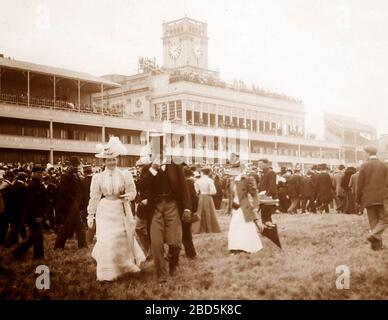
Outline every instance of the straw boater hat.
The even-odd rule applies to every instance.
[[[109,144],[104,145],[100,144],[96,146],[97,148],[100,152],[94,156],[98,158],[108,159],[109,158],[115,158],[119,156],[119,155],[123,155],[126,154],[126,149],[124,145],[121,142],[118,137],[111,137],[108,143]]]

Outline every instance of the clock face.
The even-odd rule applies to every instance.
[[[198,41],[194,41],[193,44],[193,52],[196,58],[199,59],[202,55],[203,51],[202,53],[202,47],[200,42]]]
[[[169,45],[168,51],[171,58],[175,60],[180,56],[181,52],[181,46],[180,42],[176,41],[171,41]]]

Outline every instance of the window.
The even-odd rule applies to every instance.
[[[222,115],[218,115],[218,126],[223,126],[224,124],[223,120],[223,116]]]
[[[192,112],[191,110],[187,110],[186,113],[186,120],[188,123],[192,123],[193,119],[192,118]]]
[[[169,105],[169,116],[168,120],[174,120],[176,118],[175,109],[175,102],[173,101],[168,103]]]
[[[252,123],[252,131],[256,132],[257,130],[257,120],[253,120]]]
[[[215,126],[215,114],[212,114],[211,112],[210,117],[210,124],[211,126]]]
[[[164,103],[161,107],[161,119],[162,121],[167,120],[167,105],[165,104]]]
[[[208,113],[203,113],[202,117],[203,123],[204,124],[206,124],[207,126],[209,117]]]
[[[161,108],[159,104],[156,104],[155,107],[155,111],[154,115],[155,119],[160,119],[161,115]]]
[[[197,111],[195,111],[194,114],[194,122],[195,124],[199,124],[200,120],[200,113]]]
[[[182,119],[182,101],[178,100],[177,102],[176,100],[176,118],[180,119],[181,121]]]

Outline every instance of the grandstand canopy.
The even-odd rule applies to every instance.
[[[0,67],[4,67],[17,70],[24,71],[28,71],[41,74],[52,76],[54,75],[59,77],[97,84],[103,84],[106,89],[117,88],[121,86],[121,85],[111,81],[86,73],[64,69],[55,67],[38,64],[6,58],[0,57]]]

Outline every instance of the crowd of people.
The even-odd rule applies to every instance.
[[[67,240],[76,236],[80,250],[94,244],[92,256],[97,262],[97,281],[112,281],[125,272],[139,272],[146,262],[152,260],[158,280],[162,283],[167,281],[168,274],[175,275],[182,244],[188,259],[195,259],[197,255],[192,234],[203,233],[220,233],[219,212],[231,215],[228,236],[228,248],[231,254],[259,252],[263,247],[259,235],[266,228],[277,228],[271,217],[276,213],[330,213],[330,207],[335,208],[338,213],[362,214],[365,209],[368,215],[371,233],[368,238],[374,251],[382,249],[382,234],[388,223],[388,165],[375,157],[377,150],[373,147],[365,148],[368,158],[360,168],[339,166],[335,171],[324,164],[314,166],[303,174],[299,167],[282,169],[276,173],[267,159],[258,160],[258,166],[241,162],[237,154],[232,153],[226,165],[173,163],[160,156],[140,157],[135,167],[123,171],[117,167],[117,158],[126,151],[118,137],[112,137],[107,145],[101,146],[101,152],[95,156],[104,160],[104,168],[82,164],[79,158],[74,156],[63,165],[19,164],[0,164],[0,245],[9,249],[17,259],[33,246],[33,259],[44,259],[44,235],[48,232],[57,233],[53,250],[63,250]],[[167,256],[164,251],[165,243],[169,248]]]
[[[52,108],[57,109],[70,111],[100,114],[103,112],[105,115],[114,116],[123,116],[124,110],[123,105],[116,104],[114,105],[104,105],[103,109],[100,105],[83,103],[79,105],[74,101],[72,102],[66,97],[59,98],[55,100],[42,97],[30,96],[29,100],[27,95],[22,93],[21,94],[1,93],[0,96],[0,102],[21,105],[28,105],[36,107]]]
[[[229,84],[224,81],[220,80],[216,75],[210,74],[202,74],[194,72],[190,72],[179,70],[177,70],[170,74],[170,82],[184,81],[188,81],[201,84],[224,88],[228,88],[239,91],[247,93],[256,94],[273,98],[276,98],[295,102],[299,103],[303,102],[300,99],[294,98],[282,93],[275,93],[256,85],[253,85],[250,87],[241,80],[234,80],[234,84]]]

